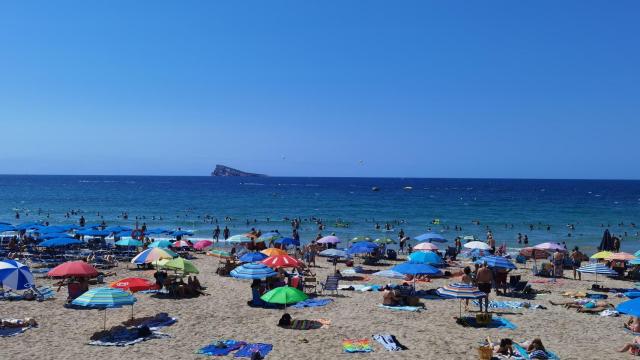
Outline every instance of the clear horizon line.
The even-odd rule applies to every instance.
[[[555,178],[551,177],[547,178],[507,177],[418,177],[410,176],[406,177],[390,176],[315,176],[293,175],[276,175],[254,176],[222,176],[200,175],[168,175],[156,174],[152,175],[130,174],[115,174],[111,175],[107,174],[28,174],[0,173],[0,176],[87,176],[96,177],[100,176],[123,177],[196,177],[219,178],[330,178],[334,178],[338,179],[342,178],[377,179],[423,179],[444,180],[448,179],[453,180],[549,180],[572,181],[640,181],[640,179],[630,178],[625,179],[615,178]]]

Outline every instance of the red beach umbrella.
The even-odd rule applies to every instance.
[[[98,276],[98,271],[94,267],[87,263],[83,261],[69,261],[57,266],[48,272],[47,276],[54,277],[94,277]]]
[[[148,290],[154,290],[159,289],[159,286],[154,282],[148,279],[132,277],[119,280],[111,283],[110,286],[112,288],[116,288],[133,292]]]
[[[296,259],[288,255],[275,255],[269,257],[260,262],[274,269],[288,267],[295,268],[301,266],[300,262]]]

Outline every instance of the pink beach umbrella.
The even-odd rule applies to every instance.
[[[438,246],[432,243],[427,242],[423,242],[418,244],[413,247],[413,250],[424,251],[436,251],[439,249]]]
[[[633,255],[625,252],[617,252],[619,253],[614,253],[605,259],[607,260],[611,260],[628,261],[636,259],[636,256]]]
[[[197,241],[194,245],[194,248],[199,251],[201,251],[208,247],[212,246],[213,245],[213,241],[209,240],[199,240],[201,241]]]
[[[536,249],[532,247],[525,247],[520,250],[519,254],[528,258],[541,259],[545,259],[549,257],[550,255],[546,250],[542,250]]]
[[[338,237],[334,236],[325,236],[318,240],[317,243],[324,244],[335,244],[340,242],[340,240]]]
[[[533,248],[537,250],[544,250],[548,251],[553,252],[557,250],[563,252],[567,251],[564,246],[556,243],[549,242],[545,242],[534,246]]]
[[[172,247],[176,248],[187,247],[192,247],[193,245],[189,242],[184,240],[180,240],[172,243]]]

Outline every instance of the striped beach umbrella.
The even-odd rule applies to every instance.
[[[467,299],[476,299],[486,297],[487,295],[486,293],[482,292],[476,287],[470,284],[460,283],[453,283],[437,289],[436,292],[441,296],[446,298]],[[462,313],[462,301],[460,301],[460,318]]]
[[[5,260],[0,262],[0,283],[4,287],[16,290],[25,290],[34,287],[34,280],[28,266],[14,260]]]
[[[88,291],[72,301],[72,305],[100,309],[105,310],[104,315],[104,328],[106,331],[106,308],[119,308],[126,305],[132,305],[138,300],[130,293],[117,288],[103,287],[100,288],[95,288]]]
[[[487,262],[488,267],[492,268],[507,269],[507,270],[512,269],[516,269],[516,266],[504,257],[498,256],[491,255],[487,256],[484,256],[475,261],[476,264],[482,264],[485,262]]]
[[[241,279],[265,279],[277,275],[277,272],[272,269],[266,265],[261,263],[248,263],[237,267],[230,272],[230,276]]]
[[[599,274],[607,276],[617,276],[618,273],[605,265],[601,263],[591,263],[581,267],[577,269],[578,272],[583,273],[588,273],[595,274],[596,280],[597,283],[597,275]]]
[[[413,247],[413,250],[420,251],[436,251],[439,249],[438,246],[432,243],[427,242],[423,242],[418,244]]]
[[[250,237],[243,235],[236,235],[229,237],[226,241],[226,242],[231,243],[252,243],[253,241]]]
[[[138,264],[148,264],[160,259],[171,259],[178,256],[170,250],[162,248],[150,248],[143,251],[134,257],[131,261],[131,263]]]
[[[293,268],[301,267],[301,263],[296,259],[288,255],[274,255],[276,256],[271,256],[266,259],[264,259],[261,263],[275,269],[288,267]]]

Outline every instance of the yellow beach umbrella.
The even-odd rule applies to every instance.
[[[609,251],[602,251],[595,254],[590,257],[592,259],[605,259],[613,255],[613,253]]]

